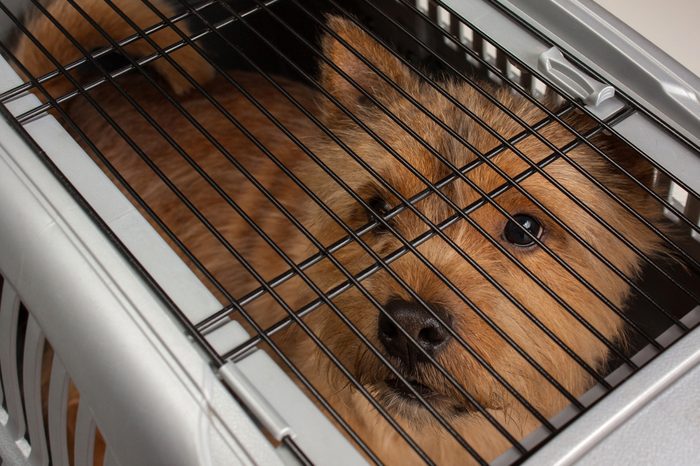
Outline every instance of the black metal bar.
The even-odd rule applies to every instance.
[[[290,450],[296,457],[303,466],[313,466],[313,464],[309,458],[305,455],[303,451],[296,443],[292,437],[288,435],[282,438],[282,443],[287,446]]]

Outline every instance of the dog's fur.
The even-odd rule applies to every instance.
[[[260,285],[196,219],[89,103],[80,97],[64,106],[81,128],[160,217],[232,295],[239,298]],[[288,269],[288,265],[109,83],[89,93],[97,102],[267,281]],[[132,73],[117,81],[201,168],[297,263],[317,252],[309,240],[200,133],[140,75]],[[552,416],[568,402],[555,388],[411,252],[391,264],[391,269],[427,302],[445,309],[454,329],[476,353],[542,414]],[[416,248],[490,319],[573,395],[580,395],[591,383],[590,375],[443,240],[436,236]],[[385,382],[392,374],[327,305],[312,312],[303,320],[366,389],[382,403],[423,450],[439,464],[468,463],[468,455],[427,410],[391,391]],[[163,58],[155,62],[156,77],[235,159],[241,163],[326,247],[347,233],[198,92]],[[192,48],[182,48],[171,56],[353,230],[368,222],[367,212],[261,112],[213,70]],[[444,233],[591,367],[601,368],[609,353],[605,345],[462,218]],[[274,337],[281,348],[370,446],[388,464],[405,464],[419,461],[412,450],[296,324]],[[427,400],[487,461],[504,451],[508,443],[436,369],[426,362],[410,368],[386,353],[377,335],[378,310],[355,288],[333,299],[334,304],[399,371],[435,391]],[[607,339],[622,343],[623,321],[577,279],[539,247],[517,248],[505,241],[502,232],[508,220],[488,202],[469,216]],[[232,74],[267,110],[366,201],[378,197],[395,206],[399,200],[260,76],[242,73]],[[403,63],[347,19],[329,17],[328,26],[411,95],[483,153],[500,142],[414,74]],[[477,157],[378,76],[341,43],[328,35],[322,38],[323,54],[459,168]],[[301,84],[278,78],[279,83],[406,199],[427,186],[329,100]],[[530,214],[545,227],[541,240],[615,306],[623,309],[630,287],[513,186],[495,200],[509,214]],[[330,66],[321,64],[320,83],[429,181],[436,182],[451,171]],[[521,438],[540,424],[469,352],[453,339],[435,359],[516,438]],[[639,258],[542,175],[534,173],[520,185],[631,278],[640,272]],[[648,255],[661,250],[656,236],[561,158],[547,166],[545,171]],[[649,220],[659,221],[660,213],[638,188],[585,145],[570,151],[569,156]],[[447,79],[440,85],[507,139],[523,129],[466,83]],[[88,51],[107,42],[65,2],[51,2],[48,8]],[[27,26],[63,64],[81,56],[42,15],[33,15]],[[102,0],[79,0],[79,4],[116,39],[134,33]],[[384,269],[361,282],[380,304],[411,297]],[[496,98],[531,124],[545,116],[535,106],[505,89],[492,89]],[[297,277],[276,289],[289,306],[296,310],[318,296]],[[327,259],[307,270],[309,278],[325,292],[347,278]],[[54,68],[24,36],[14,50],[35,76]],[[333,256],[354,275],[374,262],[354,241]],[[287,315],[268,295],[247,308],[263,328]],[[602,147],[643,182],[649,182],[649,172],[633,155],[603,140]],[[436,225],[455,211],[435,194],[415,204],[418,210]],[[413,239],[430,228],[408,209],[390,222],[406,239]],[[441,191],[462,209],[481,197],[464,180],[451,183]],[[386,230],[366,233],[362,239],[382,257],[403,244]],[[484,163],[466,176],[487,193],[506,180]],[[116,2],[142,28],[159,20],[138,1]],[[534,163],[553,152],[531,135],[516,145]],[[492,160],[511,177],[529,166],[509,150]],[[575,138],[561,126],[552,123],[540,132],[560,148]],[[160,46],[180,40],[167,28],[153,36]],[[153,53],[145,42],[139,41],[127,49],[134,57]],[[64,78],[46,84],[55,97],[70,88]],[[158,2],[162,12],[172,17],[172,10]],[[582,119],[570,119],[573,125],[586,126]]]

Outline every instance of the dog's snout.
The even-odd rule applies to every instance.
[[[419,303],[401,300],[392,300],[385,306],[386,314],[380,312],[378,322],[378,329],[379,339],[390,354],[400,359],[410,367],[414,366],[417,361],[426,360],[424,353],[408,338],[406,333],[421,346],[429,356],[434,356],[445,347],[450,338],[450,331],[435,317],[438,316],[446,325],[451,325],[451,319],[441,306],[431,306],[432,313]]]

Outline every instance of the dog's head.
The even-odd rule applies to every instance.
[[[347,19],[329,18],[331,33],[322,40],[327,61],[321,64],[321,82],[333,98],[321,101],[323,120],[343,143],[324,140],[315,149],[343,183],[319,176],[318,189],[331,208],[355,231],[400,206],[402,210],[360,236],[365,248],[354,240],[333,255],[352,275],[368,272],[382,257],[378,270],[332,302],[377,350],[372,350],[329,308],[312,317],[315,329],[348,370],[393,414],[418,426],[437,422],[416,394],[420,394],[434,411],[452,420],[469,419],[477,412],[476,403],[489,410],[528,413],[523,400],[548,417],[567,402],[559,387],[577,396],[591,383],[591,374],[605,362],[611,346],[621,346],[625,302],[642,259],[624,241],[650,256],[662,249],[656,235],[630,212],[630,208],[655,223],[661,215],[639,186],[614,165],[634,175],[640,183],[650,183],[650,172],[636,156],[599,137],[594,141],[612,163],[555,121],[538,129],[548,144],[533,135],[515,138],[526,129],[462,79],[440,81],[442,93]],[[547,117],[534,104],[510,91],[482,85],[504,107],[531,125]],[[328,215],[314,211],[314,231],[329,244],[348,234]],[[321,276],[326,290],[348,279],[328,261]],[[592,128],[591,122],[571,112],[564,118],[583,135]],[[471,111],[513,146],[493,154],[504,142],[468,115]],[[341,376],[330,380],[339,389],[351,385]],[[404,202],[420,195],[410,208]]]

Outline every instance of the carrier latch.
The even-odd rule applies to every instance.
[[[586,75],[565,58],[561,51],[555,46],[540,54],[538,61],[538,69],[545,75],[561,87],[573,97],[581,99],[586,105],[597,106],[604,101],[614,96],[615,90],[613,86],[602,83]]]

